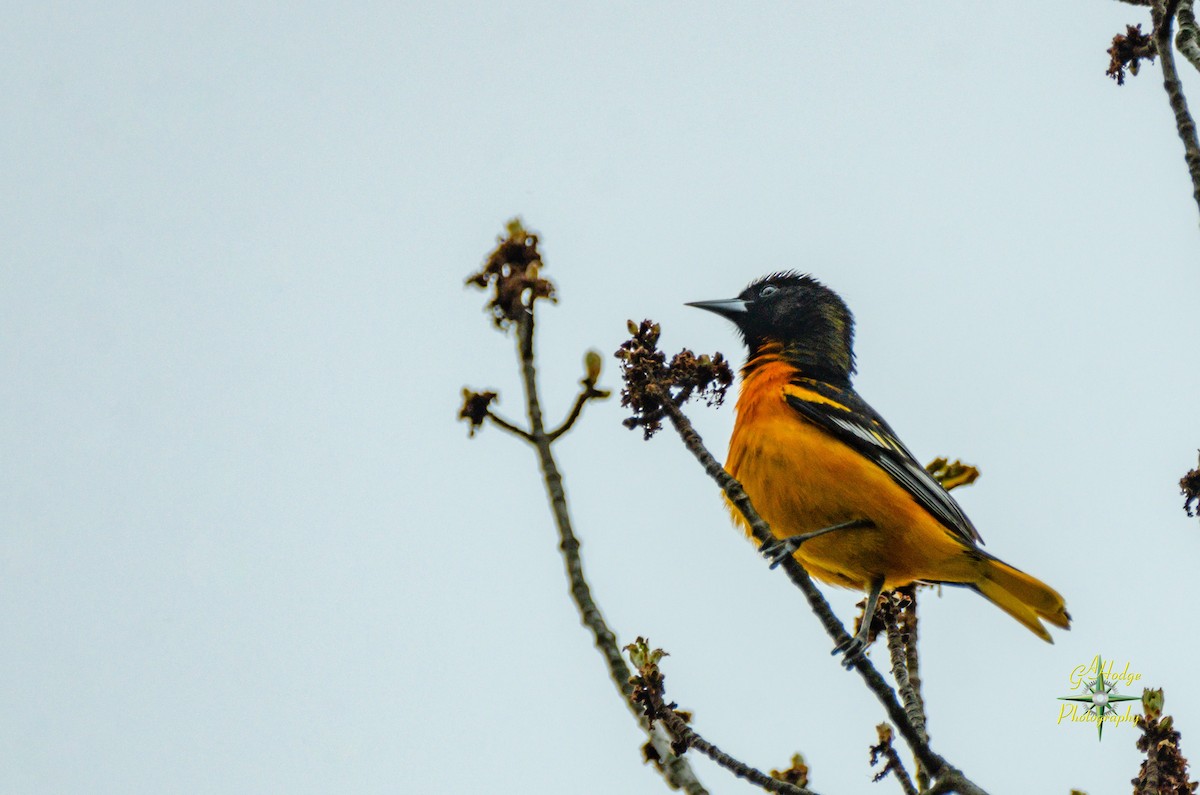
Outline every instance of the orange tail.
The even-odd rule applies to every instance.
[[[981,594],[1047,642],[1053,642],[1049,633],[1038,619],[1042,619],[1060,628],[1069,629],[1070,619],[1062,596],[1043,582],[994,558],[984,560],[984,568],[981,579],[972,584]]]

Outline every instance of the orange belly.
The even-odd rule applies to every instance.
[[[884,588],[894,588],[916,581],[971,582],[980,578],[981,562],[879,467],[805,419],[784,402],[783,387],[794,371],[785,366],[767,365],[756,370],[744,384],[738,404],[738,415],[725,468],[742,483],[753,504],[777,537],[785,538],[857,519],[871,520],[873,527],[840,530],[803,543],[795,556],[813,576],[831,584],[864,589],[878,576],[884,579]],[[734,506],[729,506],[735,519],[748,533],[749,527]]]

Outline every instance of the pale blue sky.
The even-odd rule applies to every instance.
[[[1054,724],[1071,669],[1101,652],[1164,687],[1191,756],[1200,755],[1200,695],[1192,683],[1197,643],[1188,620],[1200,527],[1182,513],[1176,485],[1200,445],[1195,356],[1200,269],[1197,211],[1155,65],[1121,89],[1104,77],[1109,39],[1145,12],[1113,2],[854,6],[798,1],[736,6],[715,3],[317,4],[43,4],[9,8],[0,37],[0,158],[5,176],[0,231],[0,723],[0,792],[664,792],[660,779],[639,762],[640,737],[573,612],[532,454],[492,429],[470,442],[454,417],[462,385],[497,388],[509,416],[522,413],[511,342],[490,330],[478,294],[460,288],[512,214],[542,233],[547,266],[564,300],[543,312],[539,352],[550,417],[567,410],[587,347],[612,352],[631,317],[661,321],[664,346],[742,355],[731,326],[682,303],[729,296],[768,270],[812,271],[844,296],[859,320],[859,389],[923,460],[944,453],[979,464],[984,477],[959,498],[996,555],[1047,580],[1064,594],[1077,625],[1049,647],[974,594],[955,590],[924,602],[924,669],[934,747],[994,792],[1124,792],[1139,763],[1130,726],[1105,732]],[[867,757],[882,710],[828,655],[828,642],[796,592],[732,530],[714,487],[668,433],[647,444],[623,427],[617,401],[591,406],[559,452],[596,597],[624,643],[641,633],[665,648],[668,690],[715,743],[765,769],[802,750],[820,793],[896,792],[893,782],[871,785]],[[692,410],[704,438],[722,457],[733,418],[731,408]],[[748,786],[697,761],[713,793],[749,792]],[[833,605],[848,620],[857,595],[831,590]]]

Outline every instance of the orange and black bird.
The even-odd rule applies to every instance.
[[[1053,642],[1041,619],[1067,630],[1070,620],[1061,595],[1041,581],[1001,561],[981,549],[982,538],[956,501],[917,461],[884,420],[854,391],[853,317],[841,297],[811,276],[783,271],[751,283],[736,299],[690,303],[734,321],[750,351],[740,379],[741,383],[726,469],[742,483],[754,506],[780,540],[762,551],[777,561],[792,553],[812,576],[827,583],[867,591],[867,605],[860,631],[849,643],[834,650],[846,652],[847,664],[863,652],[880,592],[916,582],[961,585],[977,591],[1047,642]],[[730,505],[735,520],[749,531],[742,514]]]

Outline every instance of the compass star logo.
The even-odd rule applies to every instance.
[[[1084,692],[1074,696],[1059,697],[1058,700],[1088,704],[1084,714],[1092,716],[1097,723],[1098,741],[1102,741],[1103,727],[1107,716],[1119,715],[1112,704],[1127,701],[1139,701],[1140,697],[1119,695],[1115,693],[1116,680],[1107,680],[1104,675],[1104,662],[1097,654],[1094,668],[1096,676],[1082,685]]]

